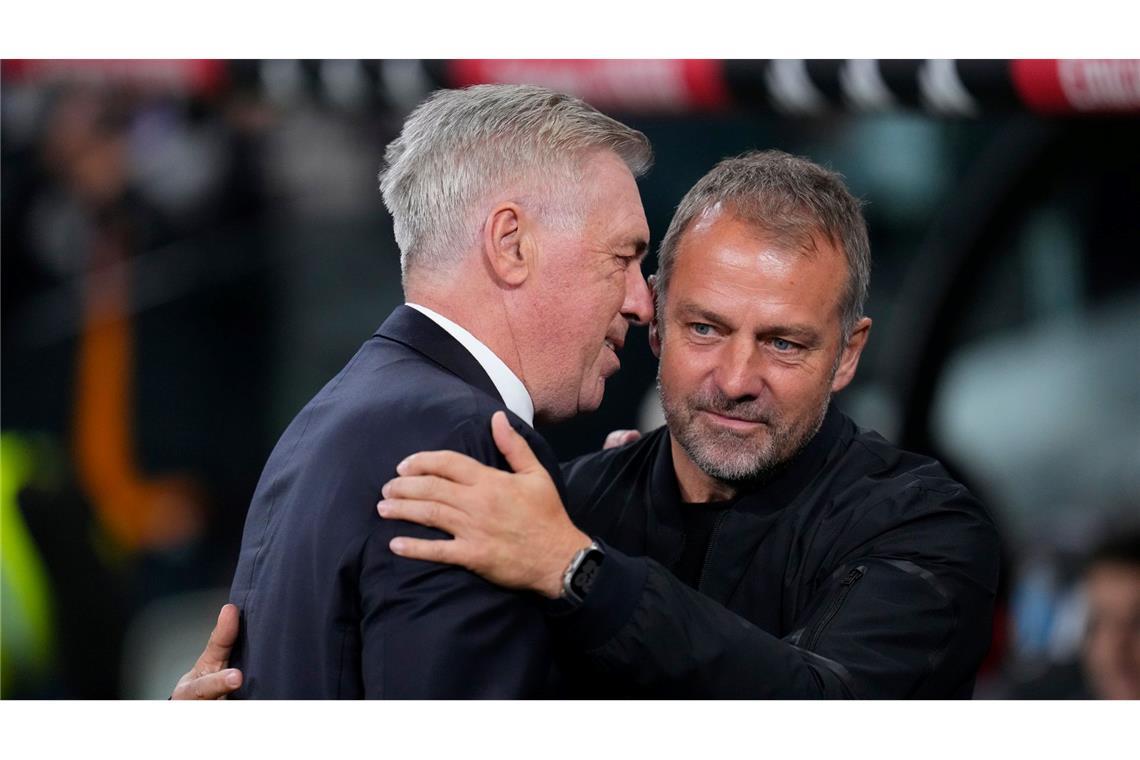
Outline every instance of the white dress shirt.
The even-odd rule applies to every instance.
[[[533,427],[534,408],[531,396],[522,382],[496,354],[463,327],[423,305],[408,302],[406,305],[420,312],[432,320],[453,337],[473,356],[490,378],[508,409]]]

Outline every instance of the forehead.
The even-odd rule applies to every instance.
[[[789,320],[822,323],[836,318],[847,276],[846,257],[829,241],[817,235],[812,250],[775,242],[761,231],[719,207],[713,207],[694,220],[679,241],[669,287],[669,302],[676,303],[683,298],[709,308],[730,311],[742,318]]]

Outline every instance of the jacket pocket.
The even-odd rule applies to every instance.
[[[837,592],[823,613],[809,631],[808,636],[801,647],[813,652],[819,639],[832,620],[842,607],[847,597],[854,586],[866,573],[866,565],[861,565],[852,569],[842,578]]]

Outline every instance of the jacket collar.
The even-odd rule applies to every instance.
[[[738,510],[760,513],[769,513],[780,510],[792,503],[821,472],[826,460],[838,441],[852,432],[846,428],[854,425],[834,404],[830,404],[820,428],[804,448],[762,483],[740,496],[735,506]]]
[[[381,337],[398,342],[418,352],[469,384],[485,392],[493,399],[503,400],[491,379],[473,355],[445,330],[425,315],[405,305],[399,305],[375,332],[374,337]]]
[[[772,515],[790,505],[824,469],[827,458],[841,440],[851,436],[855,425],[831,403],[819,430],[802,450],[763,482],[739,496],[730,509],[731,519],[753,522],[758,518]],[[660,437],[647,493],[647,553],[668,566],[680,557],[684,541],[681,516],[682,502],[672,458],[671,439],[667,432]]]

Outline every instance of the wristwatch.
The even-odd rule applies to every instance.
[[[605,552],[596,541],[592,541],[590,545],[578,551],[574,556],[563,574],[561,598],[576,605],[581,604],[594,584],[605,558]]]

